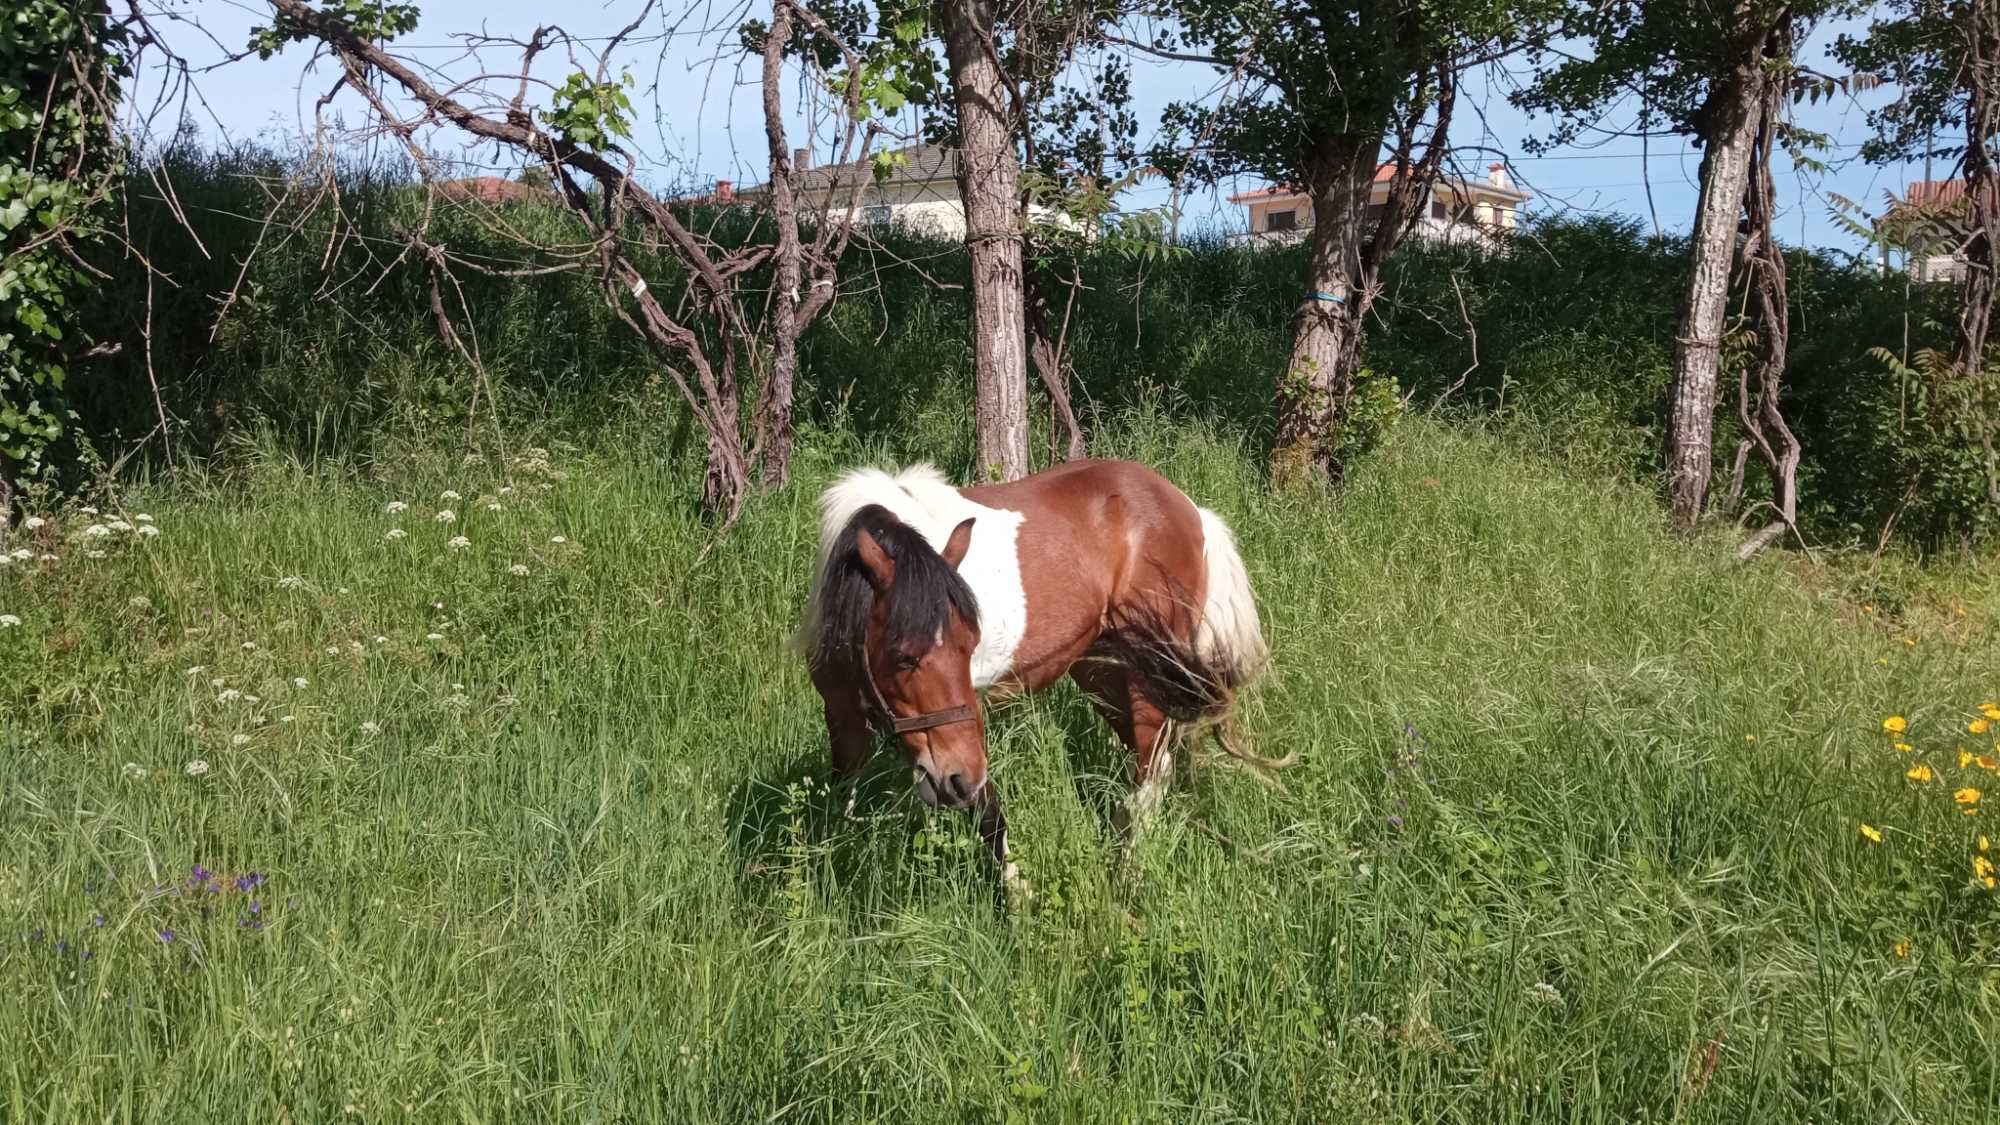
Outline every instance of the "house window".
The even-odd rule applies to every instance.
[[[872,204],[864,207],[864,218],[867,223],[874,226],[886,226],[890,224],[892,217],[891,207],[886,204]]]
[[[1443,220],[1446,216],[1446,206],[1443,201],[1434,199],[1431,205],[1430,218]]]
[[[1293,210],[1274,210],[1266,212],[1266,231],[1289,231],[1297,229],[1297,212]]]

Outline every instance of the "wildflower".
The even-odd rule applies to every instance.
[[[82,514],[94,516],[99,514],[99,509],[92,506],[88,506],[78,509]]]
[[[1873,614],[1875,611],[1875,607],[1871,604],[1864,604],[1862,607],[1862,611],[1866,614]]]
[[[443,634],[435,632],[426,633],[425,639],[432,642],[441,641],[445,639]]]
[[[1905,637],[1907,638],[1903,638],[1903,643],[1908,647],[1914,647],[1917,642],[1915,638]]]
[[[257,650],[258,646],[254,641],[245,641],[240,646],[243,651],[250,652]]]
[[[388,514],[398,514],[407,510],[409,506],[405,501],[396,500],[390,502],[385,505],[385,512]]]
[[[455,502],[461,500],[462,496],[457,491],[448,489],[440,494],[440,499],[449,502]]]
[[[224,690],[217,695],[217,702],[225,704],[240,701],[243,697],[243,693],[237,689],[232,688]]]
[[[0,628],[10,628],[19,627],[22,623],[22,619],[16,615],[12,614],[0,614]]]
[[[1874,843],[1882,843],[1884,838],[1880,830],[1862,821],[1859,825],[1859,830],[1861,835]]]
[[[1973,720],[1967,724],[1967,729],[1970,733],[1977,734],[1985,734],[1991,727],[1991,720],[1983,717],[1979,719]]]
[[[1913,745],[1906,742],[1898,741],[1893,744],[1895,749],[1905,753],[1911,753],[1914,749]]]
[[[252,740],[248,734],[239,733],[232,736],[231,745],[238,747],[248,745]]]
[[[518,577],[524,577],[529,575],[530,571],[526,565],[517,563],[509,566],[509,574]]]
[[[336,645],[329,645],[324,650],[326,654],[331,657],[338,657],[341,652],[340,648]]]
[[[1906,771],[1906,777],[1919,782],[1926,782],[1932,780],[1934,773],[1931,767],[1925,763],[1921,763]]]
[[[373,639],[374,643],[378,645],[387,643],[388,639],[385,635],[376,635]]]
[[[153,608],[149,598],[144,595],[134,595],[128,599],[128,606],[135,609],[145,610]]]
[[[1893,715],[1886,718],[1882,721],[1883,729],[1892,734],[1903,734],[1907,729],[1908,723],[1904,717],[1899,715]]]
[[[295,689],[306,689],[309,685],[309,680],[304,677],[295,677],[292,682]]]
[[[447,547],[452,550],[462,550],[470,547],[471,541],[466,536],[453,536],[447,543]]]
[[[186,763],[184,770],[188,777],[200,777],[209,772],[210,766],[205,760],[195,759]]]
[[[1907,958],[1910,952],[1911,944],[1909,940],[1905,939],[1896,942],[1893,948],[1895,955],[1899,958]]]
[[[34,531],[46,525],[46,520],[38,516],[29,516],[23,522],[23,526],[25,530]]]
[[[510,495],[515,491],[513,486],[509,485],[498,488],[498,494],[502,496]]]
[[[365,647],[359,640],[353,640],[348,643],[349,649],[356,653],[360,653],[365,652]]]
[[[1982,702],[1978,708],[1984,716],[1990,720],[2000,721],[2000,705],[1993,702]]]
[[[138,513],[131,518],[138,523],[145,524],[154,522],[154,518],[150,514],[144,513]]]
[[[1959,768],[1963,769],[1970,765],[1975,759],[1974,755],[1960,746],[1957,750]]]
[[[9,557],[16,561],[29,561],[33,556],[31,551],[26,548],[17,548],[10,553]]]
[[[99,538],[108,537],[111,533],[110,528],[102,524],[91,524],[84,529],[83,536],[87,538]]]
[[[550,538],[550,544],[561,545],[568,543],[566,537],[561,535],[557,535]]]
[[[278,721],[282,724],[292,724],[295,720],[295,716],[290,714],[280,715]]]
[[[385,532],[384,539],[391,541],[399,540],[406,537],[406,532],[399,528],[392,528]]]
[[[1976,855],[1973,860],[1974,877],[1990,889],[1996,888],[1995,864],[1984,855]]]
[[[134,525],[122,519],[113,519],[106,525],[112,532],[128,532],[132,531]]]
[[[1563,1001],[1562,994],[1555,986],[1546,982],[1538,982],[1526,990],[1525,995],[1530,1002],[1548,1005],[1560,1005]]]
[[[435,522],[444,523],[450,523],[455,521],[456,517],[455,513],[449,509],[442,509],[437,512],[433,518]]]
[[[107,557],[107,553],[103,550],[93,549],[85,552],[86,557],[92,559],[102,559]]]
[[[210,686],[218,689],[222,687],[226,684],[226,679],[218,676],[210,680]]]
[[[371,736],[379,735],[382,729],[378,723],[371,721],[366,721],[361,723],[359,729],[364,735]]]
[[[443,700],[443,705],[448,708],[455,709],[462,709],[470,705],[470,699],[463,693],[454,693]]]
[[[1961,805],[1977,805],[1983,796],[1981,789],[1970,786],[1957,789],[1954,793],[1954,800]]]
[[[1982,834],[1977,838],[1977,850],[1983,853],[1989,851],[1989,842],[1988,837]]]
[[[486,504],[484,509],[490,512],[499,512],[503,510],[502,506],[497,500]]]
[[[1757,740],[1757,736],[1753,733],[1744,735],[1746,743],[1753,743]]]
[[[295,590],[304,588],[306,584],[302,578],[297,576],[284,576],[277,581],[278,588]]]
[[[175,939],[175,934],[173,930],[169,929],[163,929],[158,932],[159,940],[164,943],[172,943]]]
[[[154,537],[160,534],[159,528],[155,525],[151,524],[145,524],[139,526],[136,530],[139,535],[146,538]]]
[[[1973,759],[1980,768],[1992,771],[2000,771],[2000,760],[1996,760],[1995,754],[1980,754]]]
[[[202,665],[189,666],[185,671],[185,674],[191,676],[199,676],[206,671],[206,667]]]
[[[135,762],[127,761],[121,768],[121,773],[129,780],[140,780],[146,778],[148,771],[145,767]]]

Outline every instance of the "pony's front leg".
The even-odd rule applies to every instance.
[[[1010,901],[1023,904],[1033,895],[1030,886],[1010,857],[1007,836],[1007,827],[997,791],[989,779],[983,802],[978,811],[978,828],[1000,874],[1001,884]]]
[[[844,815],[851,820],[855,820],[860,778],[872,748],[872,739],[865,713],[858,700],[850,694],[822,689],[835,786],[845,790]]]

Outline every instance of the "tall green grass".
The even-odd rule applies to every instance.
[[[600,445],[531,451],[428,440],[309,472],[284,453],[246,454],[236,475],[137,487],[99,513],[55,512],[1,577],[0,737],[0,1103],[8,1120],[1233,1121],[1979,1121],[2000,1118],[2000,914],[1970,865],[1989,815],[1963,816],[1950,791],[2000,777],[1956,762],[1978,704],[2000,692],[1991,575],[1936,606],[1858,606],[1810,593],[1776,564],[1727,569],[1720,546],[1670,544],[1646,495],[1568,477],[1466,430],[1413,423],[1334,496],[1273,496],[1259,485],[1239,436],[1139,409],[1108,419],[1097,453],[1145,458],[1236,525],[1275,643],[1276,671],[1247,710],[1257,747],[1300,756],[1278,791],[1214,762],[1184,775],[1126,868],[1108,823],[1128,769],[1112,738],[1068,688],[1000,707],[991,725],[993,765],[1035,901],[1004,909],[967,824],[917,810],[891,754],[880,757],[854,824],[829,799],[817,700],[784,643],[804,592],[816,488],[846,464],[888,452],[845,431],[808,434],[797,480],[720,539],[699,521],[667,433],[633,410]],[[898,455],[956,453],[923,418]],[[84,529],[146,514],[160,534]],[[1907,716],[1906,754],[1880,724]]]

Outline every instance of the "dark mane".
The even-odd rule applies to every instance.
[[[819,577],[816,599],[817,634],[809,640],[809,653],[813,666],[857,669],[876,594],[857,552],[858,536],[865,528],[895,563],[894,594],[887,608],[885,642],[895,651],[926,652],[954,614],[975,625],[979,619],[977,603],[971,588],[916,529],[900,521],[887,508],[872,504],[858,510],[835,539]]]

